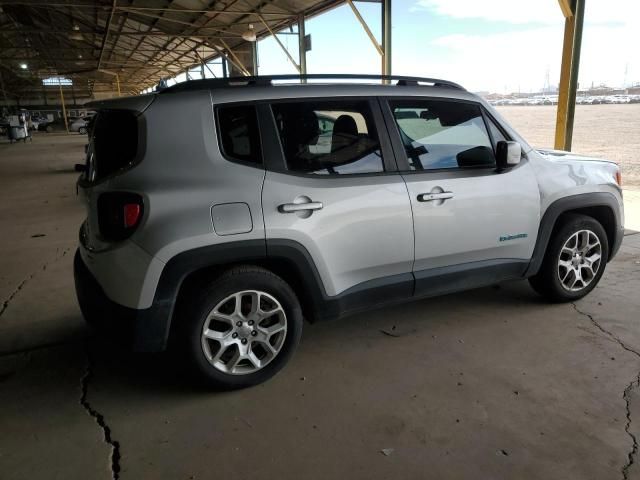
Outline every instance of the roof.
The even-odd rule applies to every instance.
[[[235,78],[186,81],[157,93],[127,97],[116,97],[110,99],[90,102],[84,105],[93,109],[124,109],[142,112],[156,99],[166,102],[181,102],[184,98],[181,94],[194,95],[211,95],[215,104],[281,99],[311,98],[364,97],[407,97],[452,98],[460,100],[481,101],[477,96],[454,83],[443,80],[412,77],[361,75],[335,75],[324,74],[300,76],[285,75],[258,77],[239,77]],[[289,82],[279,83],[275,82],[292,78],[300,82],[301,78],[310,79],[339,79],[344,77],[351,79],[369,79],[369,82],[346,82],[295,83]],[[393,83],[383,84],[379,81],[382,79],[396,79]],[[371,80],[378,80],[373,84]]]
[[[296,23],[300,14],[312,16],[340,4],[344,0],[166,0],[161,3],[144,0],[34,0],[29,1],[3,1],[0,10],[0,74],[6,91],[10,97],[26,96],[30,93],[42,92],[42,78],[59,75],[73,79],[75,97],[86,97],[102,92],[115,93],[115,76],[117,72],[123,94],[135,94],[163,79],[220,56],[221,51],[243,52],[251,45],[241,37],[251,23],[258,38],[270,35],[269,30],[278,31]],[[23,62],[28,69],[19,68]]]
[[[161,91],[165,93],[171,93],[194,90],[262,86],[274,86],[279,84],[275,82],[287,82],[291,84],[305,84],[302,82],[321,80],[333,85],[347,82],[351,84],[363,83],[372,84],[384,82],[399,86],[416,86],[426,83],[436,87],[443,87],[464,90],[462,86],[451,81],[440,79],[421,77],[390,75],[346,74],[306,74],[304,75],[278,75],[247,77],[238,77],[194,80],[177,84]]]

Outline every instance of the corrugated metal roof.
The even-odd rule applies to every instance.
[[[275,32],[296,23],[300,13],[310,16],[340,4],[343,0],[114,0],[89,1],[83,0],[2,1],[0,15],[0,71],[6,92],[12,97],[42,91],[42,79],[53,75],[73,78],[75,96],[80,97],[115,90],[114,74],[118,72],[122,93],[135,93],[158,82],[160,78],[171,76],[219,56],[220,51],[242,52],[250,47],[241,37],[251,23],[259,37],[270,35],[262,20]],[[24,63],[28,69],[19,67]]]

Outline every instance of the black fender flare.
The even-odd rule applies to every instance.
[[[134,351],[161,351],[167,348],[174,312],[180,291],[186,278],[197,271],[208,268],[243,263],[286,262],[289,268],[295,269],[296,275],[305,281],[306,296],[303,300],[309,303],[312,312],[322,312],[328,298],[319,274],[310,254],[301,244],[288,240],[242,240],[204,246],[179,253],[170,259],[162,270],[151,307],[137,311],[134,332]]]
[[[574,195],[561,198],[550,204],[542,216],[534,250],[529,266],[525,272],[525,276],[533,276],[539,271],[550,239],[557,221],[560,216],[566,213],[577,210],[592,207],[608,207],[613,213],[615,217],[615,230],[613,238],[614,240],[610,246],[609,261],[616,254],[620,246],[624,234],[623,227],[621,223],[621,215],[619,203],[613,194],[608,192],[594,192]]]

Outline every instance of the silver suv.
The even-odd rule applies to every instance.
[[[90,103],[99,112],[90,133],[87,162],[78,185],[87,208],[75,261],[76,289],[82,312],[89,323],[125,332],[137,351],[161,351],[173,344],[208,383],[233,389],[262,382],[282,368],[292,355],[300,338],[303,322],[339,317],[366,309],[528,277],[533,288],[551,301],[573,301],[593,290],[624,237],[619,167],[613,163],[556,151],[536,151],[529,146],[487,102],[450,81],[407,77],[361,78],[371,83],[355,83],[344,76],[277,77],[198,80],[182,83],[155,94]]]

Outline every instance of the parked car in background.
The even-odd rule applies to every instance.
[[[46,118],[42,118],[41,121],[37,122],[37,129],[38,131],[50,133],[55,131],[62,132],[66,132],[66,126],[63,119],[58,118],[53,121],[50,121]],[[67,117],[67,124],[70,132],[77,132],[81,134],[87,134],[89,130],[89,124],[91,117],[79,118],[81,117]]]
[[[48,122],[50,121],[46,120],[38,123],[37,130],[43,132],[51,133],[54,129],[53,122]]]
[[[77,132],[81,134],[87,134],[88,130],[89,120],[88,118],[78,118],[69,124],[69,131],[73,132]]]
[[[611,96],[611,99],[612,103],[617,104],[626,104],[631,102],[631,99],[629,95],[623,95],[617,94],[619,95],[615,95]]]

